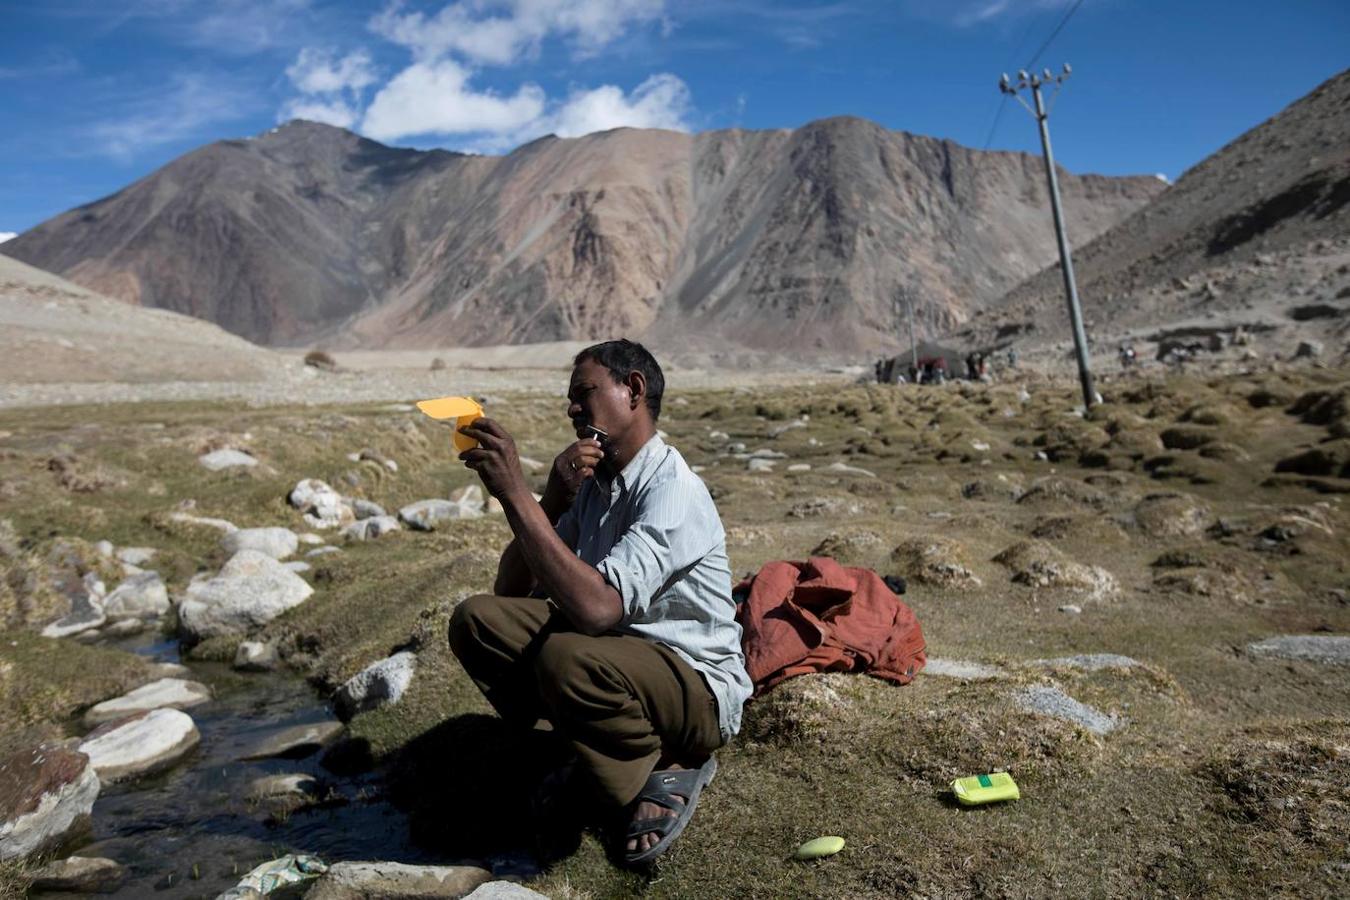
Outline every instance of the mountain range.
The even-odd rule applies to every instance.
[[[388,147],[331,126],[296,120],[254,138],[219,141],[189,153],[109,197],[63,213],[0,246],[3,253],[125,302],[194,315],[262,345],[343,348],[417,348],[653,335],[670,342],[689,338],[778,351],[871,352],[899,345],[911,303],[921,336],[950,331],[1052,261],[1055,253],[1042,161],[1022,153],[977,151],[948,141],[888,130],[858,118],[833,118],[789,130],[725,130],[694,134],[623,128],[574,139],[542,138],[500,157]],[[1091,239],[1143,207],[1167,188],[1158,178],[1076,175],[1060,170],[1067,217],[1077,240]]]
[[[1161,326],[1196,334],[1239,325],[1256,332],[1293,331],[1288,339],[1350,337],[1350,106],[1349,69],[1333,77],[1268,120],[1247,131],[1183,174],[1167,191],[1074,252],[1074,266],[1085,315],[1100,336],[1156,335]],[[1061,269],[1056,262],[1014,289],[956,333],[958,343],[980,346],[1068,337]]]

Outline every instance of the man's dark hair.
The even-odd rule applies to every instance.
[[[636,371],[642,374],[646,382],[646,403],[654,422],[659,417],[664,387],[664,378],[661,368],[650,352],[641,344],[625,339],[619,339],[592,345],[579,352],[573,362],[574,368],[588,359],[606,368],[615,382],[622,384],[631,372]]]

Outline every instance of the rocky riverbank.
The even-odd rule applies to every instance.
[[[707,481],[722,512],[737,575],[772,559],[825,555],[906,578],[934,659],[907,688],[837,674],[793,679],[752,705],[692,826],[650,884],[609,864],[598,832],[528,886],[549,896],[601,896],[641,889],[657,896],[947,894],[1012,889],[1041,893],[1326,890],[1345,880],[1347,702],[1347,513],[1347,372],[1300,364],[1202,377],[1131,376],[1103,383],[1106,403],[1084,416],[1071,384],[1034,375],[1004,386],[758,385],[669,392],[660,425]],[[471,889],[474,872],[407,873],[392,863],[528,875],[528,788],[549,763],[550,737],[504,731],[444,646],[446,623],[459,599],[487,588],[509,529],[449,450],[447,428],[385,400],[314,407],[203,402],[9,409],[0,414],[0,490],[7,499],[0,696],[7,767],[0,776],[5,857],[29,859],[15,879],[30,879],[50,847],[88,857],[77,831],[102,798],[129,816],[203,761],[267,766],[239,790],[267,813],[257,818],[222,814],[211,827],[250,833],[270,816],[282,850],[319,859],[293,866],[319,896],[342,896],[371,854],[317,835],[370,824],[351,811],[377,809],[397,838],[376,870]],[[552,456],[570,439],[555,391],[534,376],[530,389],[490,397],[489,412],[513,431],[538,489]],[[1024,790],[1018,804],[970,813],[944,799],[952,777],[1011,770]],[[801,839],[844,834],[846,852],[808,867],[782,860]],[[162,639],[183,647],[190,673],[120,647]],[[280,680],[300,692],[246,716],[248,692]],[[156,883],[160,861],[109,855],[134,884]],[[62,810],[44,836],[25,819],[41,807]],[[231,884],[268,859],[237,858]]]

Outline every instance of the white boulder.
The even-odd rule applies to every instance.
[[[211,700],[210,689],[199,682],[176,678],[162,678],[140,687],[122,696],[96,704],[86,712],[84,719],[87,724],[93,725],[160,708],[185,709]]]
[[[89,757],[91,765],[103,783],[108,784],[152,773],[171,766],[199,743],[200,735],[191,717],[179,710],[164,708],[150,711],[131,718],[106,723],[88,735],[78,748]]]
[[[272,557],[253,550],[242,550],[230,559],[215,578],[194,581],[188,586],[185,597],[178,609],[180,632],[184,638],[194,642],[218,635],[246,632],[269,622],[285,611],[305,601],[314,592],[311,586]]]
[[[168,612],[171,606],[167,589],[158,573],[148,571],[129,576],[105,598],[103,605],[107,620],[114,622],[130,619],[155,618]]]
[[[239,467],[252,467],[258,465],[258,460],[246,452],[230,449],[220,449],[198,457],[198,462],[208,470],[215,471]]]
[[[342,721],[347,722],[356,714],[398,702],[412,681],[417,661],[416,654],[410,651],[403,651],[367,667],[343,684],[335,693],[333,700],[335,712]]]
[[[298,536],[289,529],[281,527],[260,527],[240,529],[226,534],[222,537],[221,544],[226,553],[232,555],[244,550],[255,550],[277,559],[283,559],[295,553],[299,545]]]
[[[62,842],[66,834],[86,823],[100,789],[99,779],[86,755],[56,744],[42,744],[16,753],[0,760],[0,861],[19,859],[47,850]]]

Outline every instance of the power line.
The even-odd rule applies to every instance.
[[[1033,14],[1028,17],[1027,24],[1005,63],[1004,70],[1010,69],[1014,61],[1019,54],[1038,23],[1039,17]],[[981,150],[987,151],[991,145],[1006,107],[1008,96],[1003,95],[996,109],[985,141]]]
[[[1000,122],[1007,103],[1007,97],[1005,94],[998,106],[990,128],[981,151],[987,151],[991,144],[996,131]]]
[[[1068,11],[1057,26],[1033,56],[1024,68],[1029,70],[1033,68],[1042,55],[1062,30],[1075,13],[1083,5],[1084,0],[1077,0],[1074,4]]]

